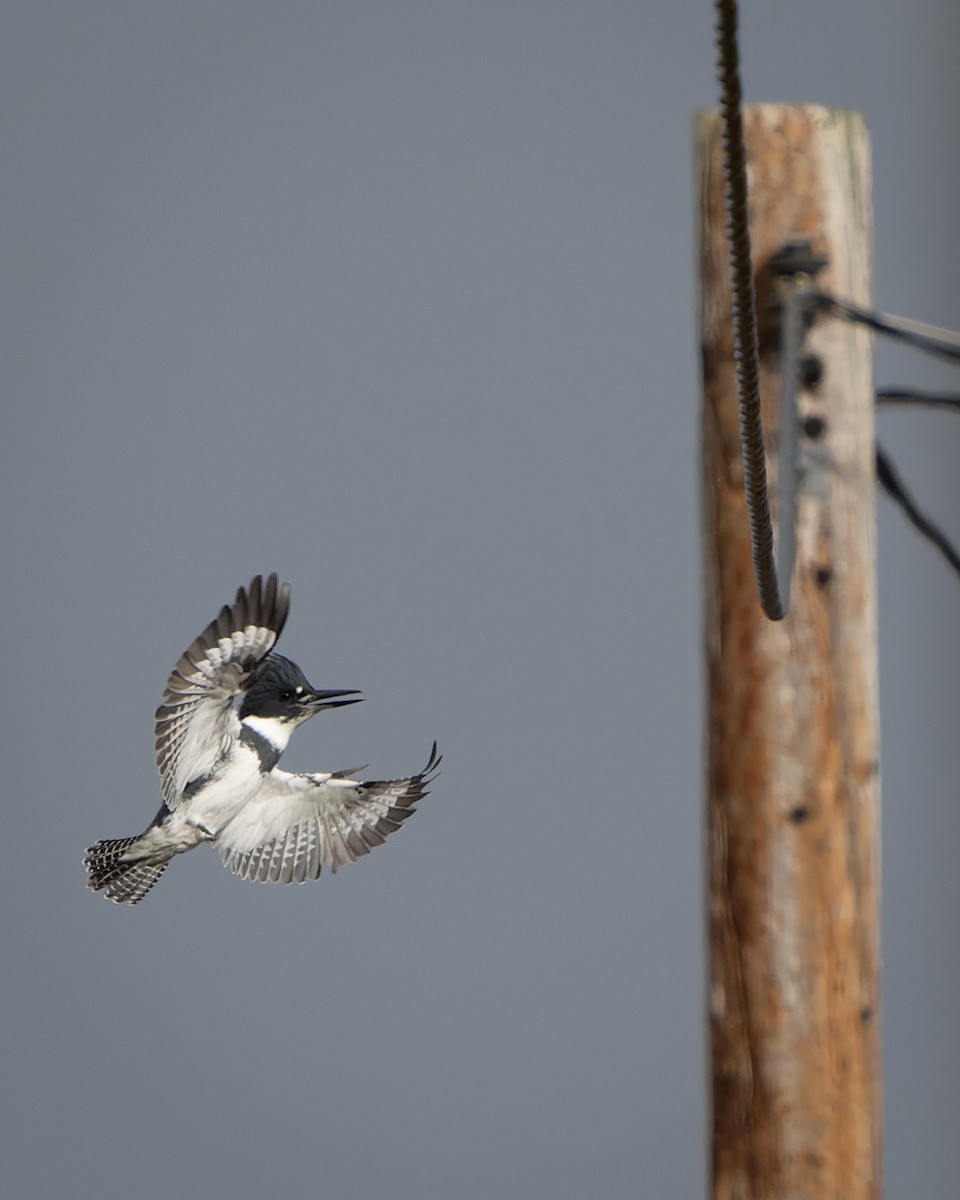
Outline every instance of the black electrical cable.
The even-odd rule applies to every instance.
[[[737,0],[716,0],[718,61],[727,225],[732,281],[732,312],[745,492],[750,524],[754,567],[762,609],[771,620],[783,619],[785,608],[778,582],[773,546],[773,529],[769,502],[759,386],[759,359],[755,296],[752,275],[747,195],[746,160],[741,109],[742,97],[739,69]]]
[[[921,511],[913,497],[904,484],[892,461],[878,442],[876,448],[877,482],[883,489],[900,507],[907,518],[919,532],[935,546],[957,574],[960,575],[960,556],[949,539],[932,520]]]

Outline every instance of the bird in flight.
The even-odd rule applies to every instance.
[[[378,846],[412,814],[440,765],[435,742],[426,767],[416,775],[398,780],[362,782],[347,777],[347,773],[290,773],[277,769],[278,761],[294,730],[318,712],[359,702],[357,691],[314,689],[296,664],[272,651],[288,617],[291,586],[272,574],[265,582],[257,575],[186,650],[172,671],[155,718],[156,756],[163,798],[159,812],[145,832],[136,837],[100,841],[87,850],[88,887],[119,904],[136,904],[146,895],[173,857],[204,843],[214,843],[225,866],[243,878],[263,882],[303,882],[317,878],[325,862],[335,871]]]

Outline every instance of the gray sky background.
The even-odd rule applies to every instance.
[[[5,845],[0,883],[3,1191],[19,1200],[324,1194],[346,1199],[695,1197],[704,1194],[706,1135],[702,882],[702,673],[691,112],[714,101],[711,10],[706,3],[433,2],[110,3],[11,0],[0,37],[4,368],[3,739]],[[81,851],[96,838],[138,833],[158,806],[151,715],[173,661],[242,581],[275,568],[295,586],[282,647],[318,686],[363,688],[367,703],[308,724],[283,760],[296,770],[369,764],[374,777],[418,770],[436,737],[447,757],[433,793],[403,832],[359,866],[305,888],[262,888],[233,879],[205,849],[176,862],[140,908],[121,910],[84,891]],[[960,1174],[960,943],[957,580],[881,501],[879,550],[884,792],[886,1109],[889,1195],[955,1200]],[[861,108],[874,136],[877,305],[946,326],[960,325],[959,9],[953,0],[744,5],[746,98]],[[926,504],[959,536],[960,428],[942,416],[882,416],[884,441]],[[882,349],[879,381],[958,385],[945,370]]]

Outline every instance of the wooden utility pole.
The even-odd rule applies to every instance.
[[[797,556],[789,614],[774,624],[761,613],[752,569],[740,450],[718,115],[702,114],[697,126],[703,374],[704,536],[709,703],[708,890],[713,1195],[716,1200],[875,1200],[881,1192],[881,1102],[879,1048],[879,789],[876,667],[874,405],[869,335],[854,326],[820,316],[807,336],[799,408],[800,477],[797,506]],[[766,265],[785,242],[801,237],[829,262],[817,281],[819,289],[868,305],[870,264],[869,150],[864,124],[856,114],[811,107],[759,106],[744,109],[760,327],[761,383],[769,451],[777,446],[780,362]],[[776,500],[776,457],[768,452],[772,497]]]

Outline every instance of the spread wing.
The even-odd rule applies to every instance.
[[[324,862],[335,872],[382,843],[414,812],[416,803],[427,794],[427,786],[435,776],[440,760],[435,743],[426,768],[412,777],[388,781],[360,782],[335,774],[296,775],[274,770],[264,781],[265,786],[217,836],[217,846],[225,866],[243,878],[262,882],[299,883],[318,878]]]
[[[234,701],[252,668],[270,652],[284,626],[289,608],[290,584],[279,584],[277,574],[270,575],[264,587],[260,574],[252,580],[249,589],[239,588],[233,606],[225,606],[178,661],[167,682],[163,700],[155,716],[156,758],[164,801],[170,811],[177,807],[188,784],[210,772],[240,727]]]

